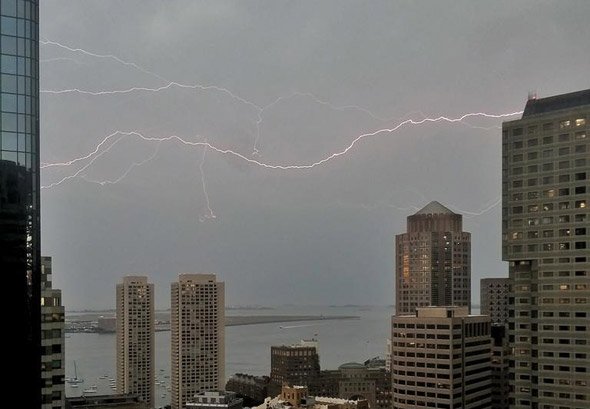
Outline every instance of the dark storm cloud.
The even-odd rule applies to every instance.
[[[347,156],[310,171],[271,171],[248,165],[237,159],[208,152],[204,168],[215,221],[198,222],[207,211],[198,168],[202,150],[165,142],[154,160],[132,171],[122,183],[103,187],[78,179],[43,192],[43,253],[54,256],[55,285],[62,288],[67,308],[114,306],[114,284],[124,274],[145,273],[157,284],[157,305],[169,305],[169,283],[180,272],[214,272],[227,282],[228,304],[313,303],[393,304],[393,237],[405,229],[405,217],[431,199],[470,212],[482,210],[500,196],[500,132],[453,124],[431,124],[382,135],[359,143]],[[114,54],[177,82],[222,86],[261,106],[294,92],[310,92],[337,106],[358,105],[383,118],[399,118],[420,110],[430,116],[455,116],[472,111],[498,113],[522,110],[529,90],[536,90],[542,96],[589,88],[588,50],[590,2],[511,1],[499,2],[451,1],[398,2],[296,1],[43,1],[41,37],[102,54]],[[250,155],[256,133],[257,110],[223,93],[173,88],[159,93],[133,93],[119,96],[47,95],[42,96],[42,161],[67,160],[90,151],[105,136],[118,129],[156,136],[180,135],[191,140],[205,136],[209,142]],[[260,142],[261,160],[273,163],[312,163],[346,146],[357,134],[393,125],[397,121],[381,122],[358,110],[334,110],[301,95],[265,110]],[[97,59],[50,46],[41,46],[42,59],[65,57],[76,59],[42,62],[42,88],[102,90],[162,86],[165,82],[108,59]],[[465,228],[473,234],[473,298],[477,301],[479,277],[506,275],[506,266],[500,260],[500,210],[498,205],[483,215],[465,219]],[[117,178],[131,163],[145,160],[157,146],[129,138],[87,170],[89,178]],[[45,170],[42,175],[45,185],[67,174],[64,170]],[[471,120],[481,126],[501,125],[499,120]]]

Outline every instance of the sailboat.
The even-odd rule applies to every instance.
[[[78,386],[77,385],[84,382],[84,379],[80,378],[78,378],[77,371],[76,361],[74,361],[74,376],[72,379],[71,377],[66,379],[66,382],[74,387],[74,385]]]

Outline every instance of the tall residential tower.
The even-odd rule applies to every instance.
[[[39,138],[39,0],[1,0],[0,5],[0,213],[0,269],[3,279],[3,286],[12,296],[10,307],[11,312],[7,326],[13,329],[4,346],[6,351],[20,351],[20,376],[11,376],[4,386],[10,391],[19,390],[20,406],[30,408],[41,407],[41,391],[45,387],[41,379],[41,328],[40,227]]]
[[[438,306],[467,306],[470,310],[471,302],[471,250],[470,233],[462,231],[462,216],[453,212],[438,202],[434,201],[407,218],[407,232],[396,236],[396,314],[414,314],[417,307]]]
[[[509,262],[509,275],[512,283],[511,306],[508,328],[509,342],[514,352],[511,365],[511,408],[567,409],[580,409],[590,407],[590,266],[589,232],[590,228],[590,141],[589,137],[590,107],[590,89],[572,93],[528,101],[521,119],[503,123],[502,135],[502,247],[503,259]]]
[[[225,296],[224,283],[217,281],[215,274],[181,274],[178,281],[171,284],[171,360],[172,364],[171,373],[171,403],[172,409],[184,409],[187,402],[193,399],[196,394],[207,391],[223,390],[225,382],[225,315],[224,300]]]
[[[117,360],[116,364],[117,372],[117,392],[121,394],[136,394],[146,403],[148,408],[153,408],[155,402],[154,397],[154,333],[155,329],[154,318],[154,287],[145,276],[126,276],[116,287],[116,312],[117,316],[116,325],[117,338],[116,345]]]

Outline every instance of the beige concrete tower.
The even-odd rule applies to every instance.
[[[138,394],[146,403],[149,408],[154,407],[154,351],[154,287],[145,276],[126,276],[116,288],[117,340],[116,344],[117,360],[117,392],[123,394]]]
[[[396,236],[396,314],[414,314],[416,307],[437,306],[471,306],[471,252],[470,233],[462,232],[462,215],[453,212],[438,202],[434,201],[407,218],[407,232]]]
[[[65,371],[64,328],[65,330],[64,309],[61,300],[61,290],[52,288],[52,257],[41,256],[41,310],[42,350],[41,363],[43,384],[42,389],[42,409],[63,409],[65,405],[65,387],[64,383]]]
[[[171,403],[172,409],[184,409],[187,402],[191,400],[196,394],[206,391],[223,390],[225,382],[225,297],[224,282],[216,281],[215,274],[180,274],[178,282],[171,283],[171,384]]]
[[[511,304],[508,325],[509,342],[514,352],[511,365],[511,408],[568,409],[590,408],[590,211],[590,89],[567,94],[539,99],[533,98],[528,101],[521,119],[504,123],[502,133],[502,247],[503,259],[509,262],[509,276],[512,282]]]
[[[491,405],[491,353],[490,318],[486,316],[468,314],[468,307],[427,307],[417,309],[414,315],[400,315],[392,317],[392,391],[393,409],[411,409],[424,407],[455,409],[489,409]]]

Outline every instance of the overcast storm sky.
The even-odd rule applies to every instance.
[[[204,141],[268,164],[311,164],[345,148],[358,135],[394,126],[405,119],[444,116],[457,117],[469,112],[508,113],[523,110],[529,90],[542,97],[590,87],[590,1],[264,1],[44,0],[41,4],[41,39],[121,59],[95,57],[51,44],[41,44],[41,90],[114,91],[135,87],[158,88],[171,82],[217,86],[231,91],[237,98],[222,90],[170,87],[159,92],[139,91],[113,94],[43,93],[41,100],[41,158],[44,163],[64,162],[91,153],[104,138],[116,131],[137,131],[150,138],[177,135],[188,141]],[[213,272],[226,282],[226,304],[393,304],[394,236],[405,231],[406,217],[433,199],[465,214],[464,229],[472,233],[472,299],[479,303],[479,278],[507,275],[507,265],[500,260],[501,119],[469,118],[463,123],[426,123],[363,139],[345,155],[308,170],[269,169],[198,146],[189,148],[176,141],[148,142],[126,135],[75,177],[42,191],[42,254],[53,256],[54,286],[62,289],[67,309],[114,307],[116,282],[126,274],[147,274],[156,286],[156,306],[169,308],[170,283],[181,272]],[[96,156],[70,165],[42,169],[42,184],[47,186],[79,171]],[[258,123],[260,131],[257,156],[253,155]],[[214,216],[208,210],[201,169]],[[119,183],[96,184],[90,181],[114,181],[129,171]],[[96,153],[101,153],[122,135],[116,135]]]

